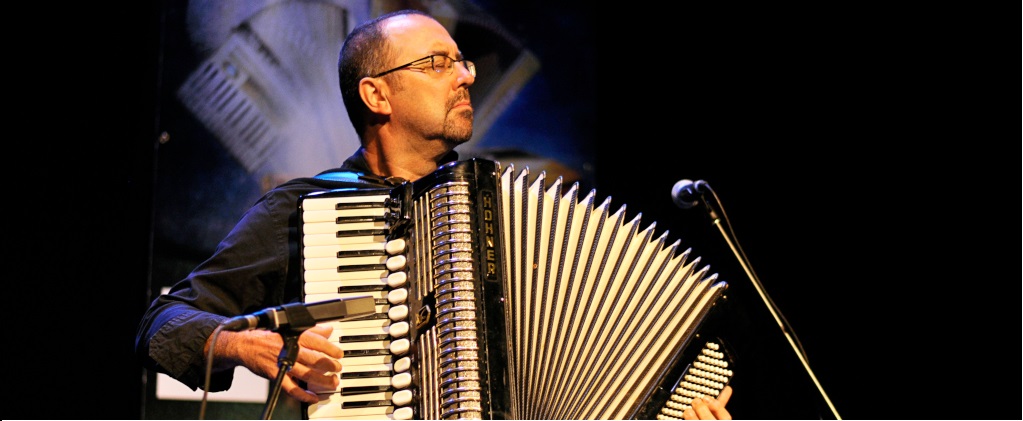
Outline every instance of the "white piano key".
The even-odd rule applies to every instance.
[[[320,401],[314,404],[308,405],[311,407],[329,405],[339,405],[345,402],[357,402],[376,401],[393,400],[393,393],[390,391],[383,391],[379,392],[373,392],[361,394],[328,393],[317,395],[320,397]]]
[[[390,323],[384,325],[370,326],[354,328],[350,327],[348,328],[336,329],[329,335],[328,340],[337,343],[345,343],[340,340],[346,338],[352,338],[356,336],[379,335],[387,336],[388,335],[387,331],[390,325]],[[384,341],[389,339],[380,339]],[[386,347],[378,349],[387,349]]]
[[[351,421],[374,420],[407,420],[412,418],[395,418],[393,414],[388,414],[386,415],[376,415],[354,416],[337,416],[329,415],[325,416],[307,417],[311,420],[328,420]]]
[[[374,403],[393,402],[394,398],[392,392],[388,391],[381,391],[379,392],[372,392],[355,394],[333,393],[320,394],[321,398],[320,402],[310,405],[307,411],[310,419],[321,419],[325,418],[334,419],[342,418],[344,415],[353,416],[356,412],[350,410],[358,408],[360,404],[367,403]],[[384,408],[385,415],[394,408],[390,405],[377,405],[372,407],[361,407],[364,408]]]
[[[385,405],[378,405],[366,406],[352,405],[353,400],[345,402],[341,402],[325,404],[310,405],[308,413],[310,417],[325,418],[331,415],[335,417],[342,416],[386,415],[393,411],[393,406],[389,404]],[[357,403],[362,401],[353,401]],[[386,400],[391,402],[391,399]]]
[[[310,409],[308,416],[309,420],[316,419],[347,420],[370,420],[393,419],[411,419],[409,418],[393,418],[392,414],[393,406],[381,407],[370,407],[373,408],[385,408],[367,413],[368,408],[357,408],[358,412],[350,408],[344,408],[339,404],[336,405],[325,405],[316,409],[315,413]]]
[[[346,379],[342,378],[340,381],[341,385],[340,386],[341,389],[358,387],[377,386],[390,386],[392,383],[392,378],[386,377],[368,377],[364,378],[356,378]],[[409,373],[401,373],[405,375]]]
[[[302,228],[304,234],[321,234],[336,233],[340,231],[373,230],[386,230],[390,225],[385,221],[346,222],[340,224],[332,222],[321,222],[305,224]]]
[[[393,357],[390,355],[370,355],[368,356],[345,356],[341,361],[343,367],[347,365],[364,365],[385,364],[389,364],[393,366]]]
[[[329,338],[331,341],[335,341],[349,329],[362,328],[371,328],[375,327],[379,328],[390,325],[391,321],[387,319],[365,318],[367,319],[360,319],[344,321],[335,321],[323,323],[333,326],[333,331]]]
[[[314,257],[336,257],[339,252],[375,251],[386,253],[384,244],[380,243],[356,243],[352,244],[333,244],[325,245],[305,246],[303,249],[303,256],[307,258]],[[395,253],[387,253],[392,255]]]
[[[389,261],[396,257],[389,257],[382,255],[378,256],[372,255],[370,256],[346,256],[334,259],[337,261],[337,265],[343,268],[347,266],[372,265],[376,265],[385,264],[389,266]]]
[[[354,297],[369,296],[379,300],[383,300],[387,298],[387,291],[367,291],[365,292],[339,293],[327,294],[306,294],[305,300],[309,302],[314,302],[335,299]]]
[[[308,386],[310,391],[318,394],[333,393],[340,393],[346,388],[369,387],[391,387],[392,378],[389,376],[382,377],[373,377],[340,379],[340,384],[338,388],[328,388],[324,386],[312,384]]]
[[[359,271],[352,271],[338,272],[336,267],[313,270],[307,270],[303,273],[306,283],[332,281],[372,280],[376,279],[383,280],[390,286],[391,282],[387,269],[375,269]]]
[[[338,257],[305,258],[303,261],[303,268],[306,270],[331,269],[337,270],[338,267],[365,265],[383,265],[387,263],[389,257],[382,255],[377,256],[356,256],[337,258]]]
[[[342,361],[342,369],[341,373],[355,373],[377,371],[384,371],[391,372],[391,364],[374,364],[352,365],[346,365]]]
[[[341,350],[370,350],[393,349],[391,341],[387,340],[381,341],[353,342],[336,343]]]
[[[309,197],[302,200],[302,208],[304,211],[317,210],[331,210],[336,209],[337,204],[368,203],[384,203],[389,199],[389,195],[385,194],[374,194],[370,195],[335,196],[321,197]]]
[[[303,232],[303,246],[338,245],[348,245],[374,243],[384,243],[386,239],[385,235],[381,234],[377,235],[370,235],[350,236],[338,237],[336,231],[332,231],[321,233],[313,233]]]
[[[362,287],[367,290],[380,290],[386,286],[386,280],[381,278],[374,279],[359,279],[340,281],[332,281],[306,282],[304,286],[304,292],[307,294],[314,294],[337,293],[340,288],[355,288]]]
[[[344,217],[385,216],[389,209],[382,207],[367,207],[365,208],[331,209],[332,210],[304,210],[302,216],[303,222],[308,223],[313,222],[334,221],[340,217]]]

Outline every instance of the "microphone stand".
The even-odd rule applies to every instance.
[[[702,200],[713,225],[717,227],[723,238],[733,253],[762,300],[779,327],[798,358],[837,420],[842,420],[834,406],[811,369],[801,346],[787,327],[787,323],[784,323],[780,311],[765,291],[759,280],[749,265],[743,251],[732,239],[733,235],[728,234],[732,231],[730,223],[725,211],[712,187],[707,183],[702,184],[711,194],[717,207],[721,209],[721,213],[725,218],[720,218],[711,205],[706,199]],[[728,226],[727,232],[724,225]]]
[[[284,378],[296,362],[299,351],[298,339],[302,332],[316,325],[315,318],[311,315],[307,307],[300,303],[282,305],[290,323],[287,328],[277,330],[282,337],[284,343],[278,358],[278,371],[262,416],[262,420],[269,420],[278,402]]]

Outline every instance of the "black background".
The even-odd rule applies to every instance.
[[[744,274],[701,208],[682,210],[670,204],[669,191],[679,178],[704,179],[714,188],[756,273],[794,328],[820,381],[844,419],[1016,419],[1019,392],[1014,361],[1019,354],[1017,302],[1020,278],[1013,265],[1016,201],[1015,125],[1006,129],[1007,88],[999,76],[1010,66],[1006,57],[987,53],[983,41],[1000,37],[995,28],[972,24],[985,17],[983,11],[939,10],[934,6],[832,5],[774,6],[680,5],[666,11],[650,6],[524,2],[490,7],[542,54],[561,54],[566,66],[592,66],[596,73],[597,190],[691,245],[727,280],[744,283]],[[23,95],[8,103],[8,119],[23,126],[8,133],[11,183],[20,191],[7,201],[15,210],[10,236],[7,360],[12,367],[3,419],[140,418],[144,375],[133,354],[135,327],[146,305],[153,164],[159,124],[156,97],[159,85],[160,3],[55,5],[11,42],[9,90]],[[594,54],[575,58],[542,44],[560,36],[543,30],[562,13],[590,22]]]

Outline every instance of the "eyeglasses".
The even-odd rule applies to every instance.
[[[476,68],[473,62],[465,59],[457,60],[444,55],[430,55],[425,57],[374,75],[373,78],[378,77],[400,70],[407,68],[410,70],[425,71],[425,69],[419,69],[409,67],[430,59],[430,65],[433,71],[440,74],[450,74],[453,70],[456,62],[461,62],[463,65],[474,78],[476,75]]]

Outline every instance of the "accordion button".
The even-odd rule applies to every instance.
[[[410,342],[407,338],[403,338],[392,342],[389,348],[390,352],[395,355],[403,355],[409,351]]]
[[[409,324],[406,322],[399,322],[391,325],[388,331],[392,337],[396,338],[404,336],[408,333],[409,329]]]
[[[388,310],[388,316],[390,320],[395,321],[402,321],[408,319],[408,305],[400,305],[392,307]]]
[[[402,420],[411,420],[413,416],[413,412],[411,408],[407,407],[403,407],[394,410],[392,414],[393,419]]]
[[[408,294],[407,290],[403,288],[393,290],[388,293],[387,298],[390,303],[394,305],[402,304],[406,301]]]
[[[409,370],[411,365],[411,359],[408,357],[402,357],[402,358],[393,363],[392,367],[395,372],[405,372]]]
[[[407,279],[407,273],[398,271],[400,272],[394,272],[388,275],[387,279],[387,283],[389,287],[394,288],[400,287],[404,285]]]
[[[407,387],[411,384],[411,374],[406,372],[407,373],[400,373],[392,377],[391,383],[394,388],[403,389]]]
[[[396,271],[406,268],[407,258],[403,255],[398,255],[387,258],[386,263],[386,267],[391,271]]]
[[[385,245],[385,251],[390,255],[394,255],[406,252],[406,243],[404,239],[398,239],[387,242]]]
[[[413,396],[411,391],[406,389],[396,392],[392,396],[392,402],[397,406],[402,406],[407,404],[411,402]]]

